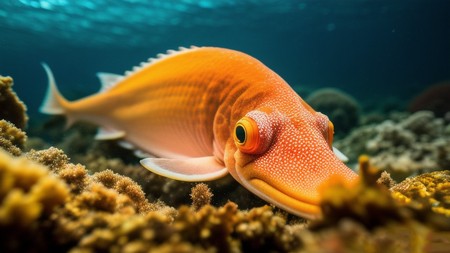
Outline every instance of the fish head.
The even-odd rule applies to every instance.
[[[353,183],[358,176],[341,161],[337,158],[332,149],[333,129],[333,124],[329,121],[327,116],[315,111],[308,106],[306,110],[295,113],[286,113],[268,108],[261,108],[249,112],[236,122],[232,133],[233,139],[228,142],[225,151],[225,162],[233,177],[249,190],[263,199],[291,213],[307,218],[316,218],[321,216],[319,190],[330,182],[338,180],[344,183]]]

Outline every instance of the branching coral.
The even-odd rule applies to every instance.
[[[19,99],[16,94],[11,88],[13,84],[13,78],[9,77],[0,76],[0,119],[4,119],[11,122],[17,127],[21,129],[24,129],[27,123],[28,119],[26,112],[26,106]]]
[[[5,120],[0,120],[0,148],[2,148],[11,154],[17,156],[21,155],[22,151],[21,150],[23,147],[27,138],[26,134],[23,131],[16,127],[11,123]]]
[[[129,178],[115,173],[109,170],[106,170],[101,172],[94,174],[94,180],[101,183],[107,187],[116,191],[120,194],[127,196],[132,203],[134,207],[138,213],[144,213],[152,210],[159,209],[149,204],[140,186],[133,181]]]
[[[195,187],[191,188],[191,192],[190,196],[192,200],[192,207],[193,207],[195,211],[206,205],[210,205],[211,199],[214,195],[206,184],[202,183],[198,183]]]

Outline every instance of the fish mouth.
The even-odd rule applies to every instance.
[[[322,214],[319,201],[315,201],[311,199],[306,197],[294,196],[278,188],[273,186],[258,178],[252,178],[245,180],[239,172],[238,173],[241,179],[241,183],[249,190],[256,195],[266,201],[273,204],[278,207],[286,211],[295,215],[303,217],[309,219],[316,219],[320,218]]]
[[[235,160],[240,162],[235,164],[236,166],[235,175],[237,180],[247,189],[262,199],[292,214],[309,219],[318,219],[323,215],[320,206],[320,200],[318,196],[310,196],[303,192],[295,192],[290,189],[285,189],[267,181],[262,179],[251,172],[254,165],[254,158],[250,159],[245,159],[245,156],[240,156],[236,157],[241,152],[236,152],[235,156]]]

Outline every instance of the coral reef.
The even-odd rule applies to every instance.
[[[255,208],[248,212],[239,211],[236,204],[231,202],[220,208],[211,207],[208,203],[212,195],[206,185],[200,184],[193,188],[193,206],[198,206],[197,211],[186,206],[182,207],[177,211],[159,202],[149,203],[140,187],[130,179],[107,170],[89,175],[83,166],[69,163],[66,155],[58,149],[52,148],[46,150],[32,151],[24,157],[14,159],[5,154],[0,155],[1,169],[6,168],[8,173],[2,173],[2,179],[13,183],[2,183],[1,197],[5,196],[0,209],[0,231],[10,224],[31,227],[31,223],[39,221],[41,207],[46,216],[40,219],[40,223],[36,224],[35,229],[24,229],[29,233],[44,233],[51,238],[38,238],[47,243],[44,247],[37,240],[25,245],[13,244],[2,244],[1,248],[5,250],[26,251],[31,249],[42,250],[49,248],[75,252],[120,251],[136,250],[143,251],[150,248],[165,249],[169,252],[180,249],[210,252],[239,252],[246,248],[258,250],[267,247],[274,249],[286,249],[294,244],[299,246],[298,239],[291,235],[285,225],[285,220],[280,216],[274,215],[270,207]],[[17,242],[18,235],[4,237],[12,242]],[[28,160],[28,159],[47,165],[48,169]],[[34,197],[23,196],[22,192],[30,192]],[[13,179],[9,179],[9,170],[13,171]],[[36,205],[34,200],[41,201],[42,205]],[[11,190],[19,187],[21,191]],[[25,233],[22,228],[19,233]]]
[[[145,252],[150,249],[165,252],[327,252],[370,249],[376,250],[388,249],[392,252],[419,251],[424,248],[439,248],[446,239],[445,231],[450,230],[447,213],[449,204],[448,172],[437,173],[395,185],[390,192],[385,185],[390,183],[378,184],[381,172],[368,165],[368,157],[361,159],[361,181],[350,190],[345,186],[337,185],[324,189],[322,206],[325,218],[307,224],[296,218],[289,223],[285,212],[275,212],[270,205],[243,211],[232,201],[221,207],[214,207],[209,204],[213,195],[205,184],[198,184],[191,189],[192,206],[182,206],[176,210],[159,202],[148,202],[140,187],[131,179],[107,170],[90,175],[83,165],[70,163],[68,158],[60,149],[50,148],[46,150],[31,151],[22,158],[0,157],[9,166],[21,162],[20,173],[16,177],[24,192],[34,192],[36,182],[52,179],[65,190],[51,190],[46,186],[46,201],[41,215],[37,217],[33,208],[21,209],[32,214],[15,213],[0,211],[1,217],[10,224],[19,220],[22,225],[14,224],[17,233],[2,236],[1,250],[10,251],[50,250],[76,252]],[[408,190],[419,182],[424,182],[425,192],[432,192],[427,201],[428,205],[417,205],[416,198],[423,195],[424,190]],[[8,199],[29,199],[3,187],[1,193],[11,195]],[[26,244],[20,244],[18,238],[35,234],[40,234]],[[0,231],[6,231],[7,225],[0,223]],[[11,202],[3,200],[1,210]],[[389,176],[384,174],[383,182],[389,182]],[[31,205],[23,200],[20,205]],[[29,160],[48,166],[39,166]],[[55,192],[66,192],[62,196]],[[443,204],[437,206],[436,201]]]
[[[4,119],[12,123],[17,127],[23,129],[27,126],[28,117],[26,114],[26,107],[22,101],[20,101],[15,92],[11,88],[13,84],[13,78],[9,77],[0,76],[0,119]]]
[[[307,103],[316,110],[328,116],[333,123],[335,127],[335,133],[339,136],[343,134],[347,133],[354,127],[358,125],[359,121],[359,113],[360,109],[358,104],[356,100],[349,95],[340,90],[332,88],[323,88],[313,93],[306,98]]]
[[[107,170],[92,175],[80,164],[75,165],[68,162],[68,158],[61,150],[54,148],[46,150],[36,151],[32,150],[23,157],[14,159],[2,151],[0,155],[0,177],[1,181],[0,196],[0,232],[13,227],[15,232],[0,237],[6,242],[0,248],[9,251],[45,250],[49,247],[63,249],[68,249],[87,236],[89,232],[105,225],[119,220],[122,221],[151,212],[156,212],[170,220],[175,216],[175,210],[165,205],[161,202],[149,203],[139,185],[130,179]],[[17,238],[23,235],[30,236],[35,233],[43,233],[51,238],[39,237],[27,244],[17,244]],[[57,237],[60,232],[65,237]],[[48,241],[44,246],[39,244]]]
[[[208,205],[196,212],[186,206],[181,207],[178,211],[178,215],[172,220],[159,213],[151,212],[144,216],[136,216],[130,217],[126,220],[119,216],[114,217],[115,220],[108,220],[107,225],[96,229],[82,239],[78,245],[73,248],[71,252],[95,252],[99,251],[138,252],[145,252],[149,249],[156,251],[160,250],[164,252],[249,252],[253,250],[264,251],[270,250],[280,252],[296,249],[300,246],[299,239],[289,231],[285,225],[285,220],[281,217],[274,214],[269,207],[255,208],[248,212],[239,211],[236,205],[230,202],[219,209]]]
[[[448,172],[437,172],[411,179],[395,186],[390,190],[383,184],[377,184],[382,172],[369,165],[367,157],[362,157],[360,161],[361,181],[350,190],[345,186],[337,185],[324,189],[322,206],[324,218],[309,225],[295,222],[288,225],[285,213],[275,213],[269,205],[241,212],[235,203],[230,202],[219,208],[213,207],[205,202],[211,201],[210,188],[204,184],[198,184],[192,189],[193,207],[183,206],[176,211],[160,202],[149,203],[140,188],[130,179],[107,170],[89,175],[83,166],[70,164],[66,156],[60,150],[52,149],[41,151],[33,151],[29,158],[52,167],[51,171],[67,185],[71,193],[65,205],[54,210],[46,222],[52,225],[44,228],[52,235],[53,241],[48,242],[53,248],[75,252],[122,251],[143,252],[149,249],[170,252],[251,252],[255,251],[298,252],[332,252],[349,249],[361,250],[369,247],[373,249],[389,249],[393,252],[402,252],[410,250],[418,250],[435,245],[438,249],[442,240],[446,241],[444,231],[450,230],[450,223],[443,208],[449,211]],[[436,194],[429,196],[427,206],[417,204],[424,191]],[[418,187],[412,191],[407,187],[413,187],[422,181],[425,189]],[[58,168],[51,161],[50,157],[58,161]],[[389,176],[384,174],[384,181],[389,181]],[[398,237],[405,238],[399,242]],[[437,206],[436,201],[443,204]],[[64,233],[64,237],[56,236]]]
[[[450,81],[444,81],[433,85],[425,90],[414,98],[410,103],[409,107],[409,111],[414,112],[424,110],[428,110],[433,112],[438,117],[444,117],[444,115],[450,111]]]
[[[5,120],[0,120],[0,148],[2,148],[8,152],[16,156],[18,156],[22,154],[22,149],[27,139],[27,135],[20,129],[16,127],[11,123]]]
[[[19,251],[24,247],[29,247],[28,243],[40,244],[45,242],[40,230],[42,220],[49,220],[55,208],[63,205],[69,196],[69,190],[64,182],[52,176],[50,172],[44,167],[30,161],[25,158],[14,158],[9,154],[4,151],[0,150],[0,246],[3,252]],[[20,243],[21,238],[27,238],[27,244]]]
[[[63,151],[53,147],[46,150],[36,151],[32,150],[25,155],[29,159],[40,163],[47,166],[53,173],[63,180],[69,185],[72,192],[78,194],[73,198],[81,203],[76,205],[88,206],[111,212],[121,212],[144,213],[156,208],[148,202],[140,186],[129,178],[115,173],[110,170],[105,170],[89,175],[85,167],[79,164],[75,165],[69,162],[69,158],[65,155]],[[156,206],[160,207],[160,202]]]
[[[336,142],[335,145],[352,160],[354,161],[358,155],[365,153],[371,155],[371,162],[377,167],[390,173],[395,180],[400,181],[409,176],[419,175],[418,174],[435,170],[446,170],[450,169],[450,124],[443,119],[435,117],[431,111],[420,111],[410,115],[392,115],[390,119],[383,122],[377,125],[364,126],[354,130],[351,134],[343,139]]]

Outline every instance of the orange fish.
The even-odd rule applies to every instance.
[[[332,147],[333,125],[325,115],[315,111],[278,75],[255,58],[241,52],[222,48],[204,47],[169,51],[157,59],[150,59],[123,76],[114,74],[98,73],[103,86],[99,93],[70,103],[60,95],[49,67],[43,64],[49,79],[49,86],[45,100],[40,109],[45,114],[66,114],[69,124],[79,120],[91,122],[100,126],[96,139],[121,139],[131,146],[155,156],[141,160],[142,166],[157,174],[182,181],[204,181],[217,179],[229,173],[242,185],[261,198],[289,212],[308,218],[321,216],[319,189],[328,179],[337,177],[346,182],[353,182],[358,176],[335,155]]]

